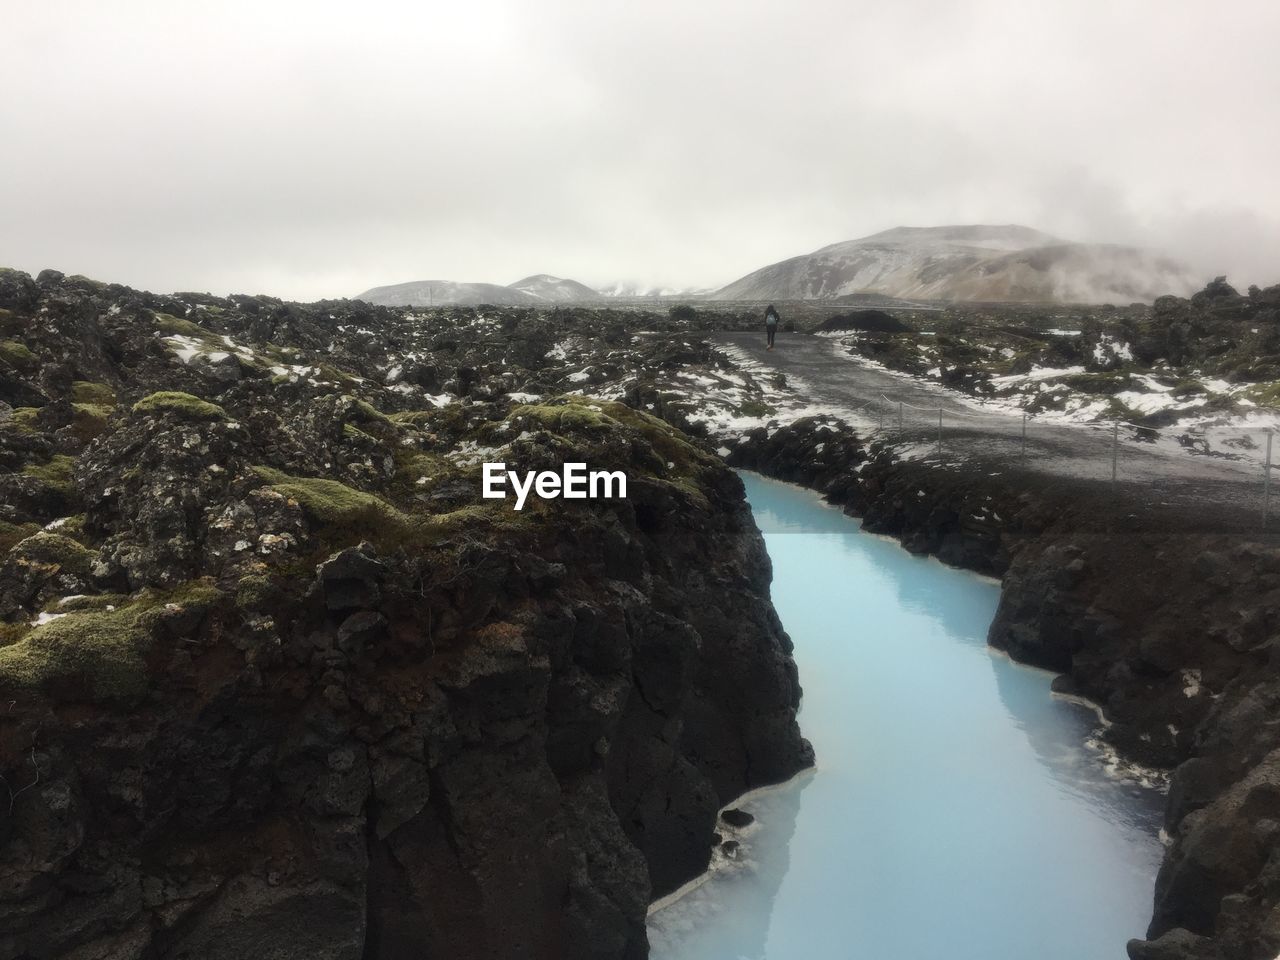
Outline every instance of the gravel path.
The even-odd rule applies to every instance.
[[[783,373],[815,403],[846,411],[873,402],[857,414],[869,428],[874,426],[916,458],[982,472],[1030,487],[1052,486],[1090,496],[1107,512],[1164,530],[1260,533],[1263,510],[1263,472],[1258,464],[1194,455],[1166,441],[1156,444],[1136,439],[1136,430],[1121,428],[1117,462],[1117,482],[1111,483],[1113,446],[1112,430],[1029,420],[1024,455],[1022,451],[1022,417],[1015,413],[978,406],[939,386],[867,365],[827,338],[805,334],[779,334],[775,351],[766,351],[763,334],[725,333],[714,336],[715,342],[732,346],[755,362]],[[1273,476],[1270,531],[1280,528],[1277,477]],[[939,407],[942,411],[942,452],[937,453]],[[902,402],[902,429],[898,426],[898,402]]]

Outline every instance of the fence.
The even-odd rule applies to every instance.
[[[886,433],[886,419],[895,419],[898,435],[906,438],[908,422],[907,411],[928,415],[929,429],[933,432],[933,415],[936,414],[936,434],[934,440],[937,456],[943,457],[946,418],[981,420],[985,429],[979,431],[995,436],[1001,435],[995,421],[1001,414],[969,413],[952,407],[936,406],[921,406],[881,394],[876,398],[854,408],[850,412],[875,408],[878,432]],[[1135,439],[1154,441],[1161,437],[1160,428],[1118,420],[1096,420],[1077,422],[1043,422],[1023,410],[1017,439],[1020,459],[1028,457],[1028,431],[1040,423],[1045,436],[1050,431],[1059,431],[1059,438],[1068,437],[1065,431],[1080,430],[1101,431],[1109,434],[1110,483],[1120,483],[1122,458],[1121,430],[1126,428],[1135,431]],[[1259,464],[1261,495],[1261,527],[1265,532],[1269,528],[1273,461],[1274,430],[1270,428],[1224,427],[1182,429],[1181,434],[1206,437],[1211,433],[1260,434],[1265,437],[1263,455]],[[1236,476],[1215,478],[1220,482],[1227,480],[1246,483],[1244,471],[1235,471]],[[1177,453],[1150,455],[1170,457]],[[1177,465],[1170,459],[1167,464],[1172,467]]]

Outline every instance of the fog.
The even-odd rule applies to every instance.
[[[1280,6],[1265,0],[1028,3],[1023,0],[753,3],[584,0],[430,3],[225,2],[203,5],[127,0],[111,3],[48,1],[7,5],[0,37],[0,264],[32,271],[50,267],[162,291],[263,292],[304,299],[352,295],[377,284],[426,279],[507,283],[543,271],[598,285],[621,279],[683,287],[718,286],[766,263],[899,224],[1022,223],[1071,239],[1141,244],[1185,258],[1205,274],[1228,273],[1237,284],[1280,282],[1280,132],[1274,121],[1280,95]]]

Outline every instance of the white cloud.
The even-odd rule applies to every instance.
[[[618,277],[676,285],[717,285],[772,260],[901,223],[1022,222],[1071,237],[1158,245],[1246,283],[1280,281],[1280,133],[1270,121],[1280,88],[1273,38],[1280,34],[1280,9],[1267,0],[1031,4],[1018,0],[863,2],[549,2],[403,3],[228,2],[202,7],[136,0],[108,4],[49,0],[10,11],[0,38],[0,124],[7,141],[0,158],[0,263],[35,270],[47,265],[149,287],[263,291],[306,298],[350,294],[375,284],[427,278],[505,282],[542,270],[598,283]]]

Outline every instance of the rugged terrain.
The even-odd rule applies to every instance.
[[[788,640],[768,600],[769,563],[735,474],[664,422],[618,403],[557,394],[585,377],[569,358],[586,348],[601,367],[627,337],[616,315],[578,316],[568,344],[563,317],[467,311],[422,318],[354,302],[298,306],[264,298],[159,297],[74,277],[0,273],[0,681],[0,956],[20,958],[303,957],[644,957],[646,905],[706,868],[719,808],[747,788],[784,779],[813,761],[794,719],[800,695]],[[497,458],[518,469],[556,468],[567,459],[629,473],[628,500],[537,503],[516,514],[508,502],[479,500],[479,462]]]
[[[1006,357],[975,349],[974,376],[921,384],[907,360],[925,346],[945,370],[982,338],[1021,337],[1029,370],[1064,346],[1085,363],[1103,342],[1116,346],[1099,375],[1156,378],[1161,368],[1261,390],[1257,408],[1275,403],[1265,392],[1271,291],[1208,291],[1145,309],[1082,311],[1080,330],[1039,340],[1020,331],[1059,324],[1058,314],[999,307],[844,317],[827,338],[785,333],[773,355],[735,331],[759,323],[754,314],[685,306],[665,313],[577,308],[391,310],[348,301],[302,306],[264,298],[158,297],[74,278],[4,274],[0,317],[5,559],[0,575],[0,673],[9,707],[0,724],[0,765],[13,805],[4,825],[6,946],[32,957],[240,955],[246,935],[325,956],[484,956],[643,956],[643,905],[707,863],[716,808],[749,785],[783,777],[809,760],[793,721],[797,692],[787,641],[767,601],[768,563],[725,461],[809,486],[908,547],[1004,579],[992,644],[1062,674],[1058,689],[1095,700],[1108,717],[1100,738],[1126,760],[1170,772],[1169,850],[1156,893],[1150,939],[1129,946],[1136,960],[1271,960],[1280,950],[1280,724],[1272,648],[1280,626],[1280,547],[1256,525],[1257,477],[1232,462],[1155,442],[1181,425],[1125,428],[1126,478],[1064,468],[1085,444],[1078,426],[1032,435],[1030,458],[973,426],[935,454],[927,423],[896,424],[856,405],[867,386],[929,393],[929,401],[970,405]],[[631,501],[569,510],[560,500],[523,515],[474,499],[480,460],[554,465],[571,456],[627,468],[638,481]],[[786,307],[783,316],[815,327],[823,318]]]
[[[1189,298],[1162,296],[1151,306],[1088,308],[953,306],[937,311],[852,311],[827,321],[821,332],[857,356],[894,371],[943,385],[992,407],[1020,411],[1042,421],[1058,422],[1118,419],[1153,428],[1172,428],[1184,445],[1203,449],[1215,442],[1220,453],[1249,442],[1247,437],[1205,436],[1205,432],[1228,426],[1280,426],[1274,415],[1280,402],[1280,286],[1239,293],[1220,277]]]

